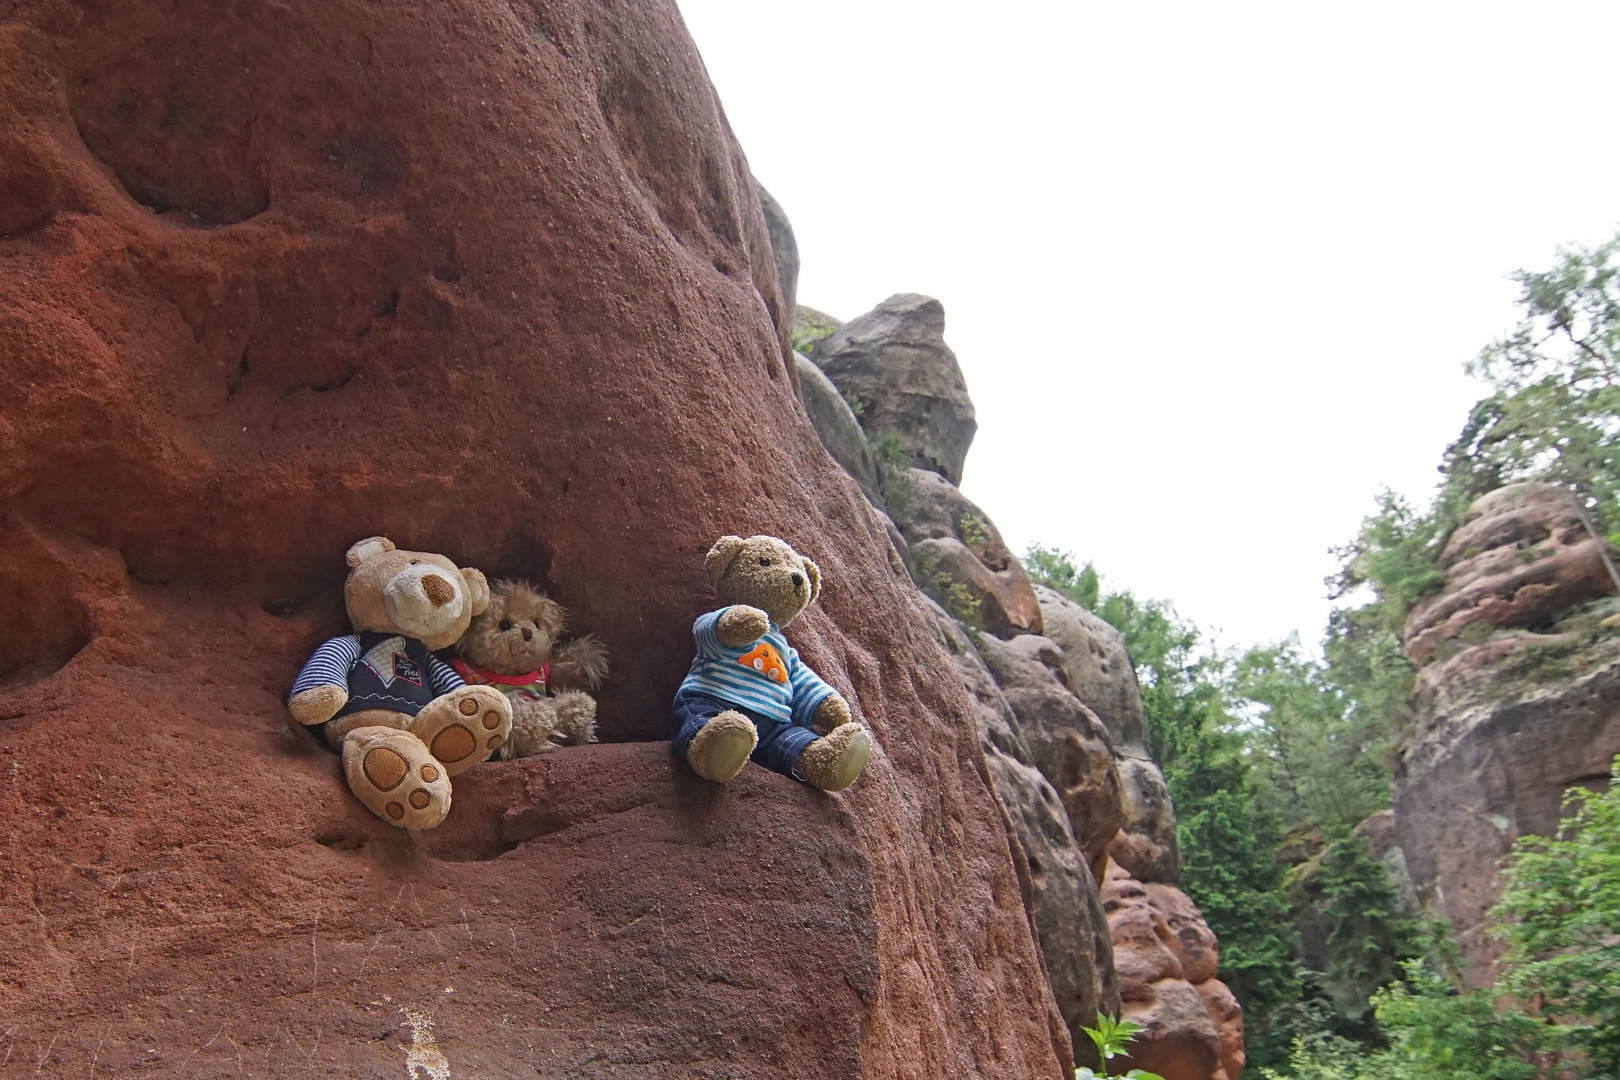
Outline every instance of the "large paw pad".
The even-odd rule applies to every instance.
[[[367,726],[354,729],[345,736],[343,744],[343,767],[352,792],[371,810],[384,820],[408,829],[426,829],[438,825],[449,811],[451,791],[447,768],[431,756],[428,748],[412,733],[382,726]]]
[[[512,709],[504,695],[489,686],[464,686],[431,702],[411,721],[409,730],[423,742],[452,778],[483,760],[510,737]]]

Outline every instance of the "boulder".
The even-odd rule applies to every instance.
[[[826,313],[803,304],[796,304],[794,319],[792,326],[792,341],[795,349],[808,356],[818,343],[844,325],[842,321]]]
[[[799,354],[795,353],[801,399],[807,414],[821,442],[836,463],[857,482],[869,501],[877,508],[884,505],[875,464],[864,434],[848,404],[819,368]]]
[[[1174,805],[1158,765],[1145,756],[1122,753],[1117,762],[1121,785],[1124,822],[1108,848],[1112,859],[1140,881],[1173,883],[1179,880],[1181,862]]]
[[[915,294],[896,294],[866,314],[844,324],[815,346],[809,355],[841,391],[857,400],[862,425],[874,443],[890,436],[896,438],[917,467],[937,472],[955,485],[961,482],[963,464],[977,427],[974,410],[955,356],[944,340],[944,309],[938,300]]]
[[[1579,506],[1569,491],[1556,485],[1520,483],[1498,489],[1476,500],[1446,543],[1439,562],[1446,576],[1443,590],[1415,607],[1403,627],[1403,647],[1410,659],[1421,666],[1480,642],[1481,635],[1499,629],[1549,627],[1568,611],[1597,597],[1617,592],[1604,555],[1611,552],[1607,541],[1593,538],[1586,529]]]
[[[1032,752],[1022,733],[1020,721],[976,649],[968,632],[942,609],[933,607],[941,641],[950,653],[958,675],[975,702],[974,715],[990,777],[1010,819],[1027,861],[1036,923],[1051,987],[1081,1060],[1095,1053],[1081,1027],[1093,1025],[1099,1010],[1118,1015],[1120,1000],[1107,921],[1085,851],[1077,840],[1063,799],[1033,762]]]
[[[1101,875],[1109,845],[1124,820],[1120,779],[1106,730],[1097,717],[1060,681],[1062,653],[1049,639],[1025,634],[1006,642],[987,637],[982,640],[982,657],[1010,707],[1034,763],[1059,794],[1069,822],[1095,876]]]
[[[1132,1046],[1126,1065],[1161,1074],[1167,1080],[1237,1080],[1244,1066],[1241,1008],[1225,986],[1214,978],[1217,957],[1215,940],[1192,901],[1171,885],[1139,883],[1123,868],[1111,862],[1101,891],[1108,916],[1123,1006],[1122,1016],[1147,1028]]]
[[[917,583],[958,618],[1001,637],[1042,632],[1041,611],[1026,573],[988,517],[950,482],[930,471],[912,468],[887,482],[886,493],[890,514],[908,541]]]
[[[796,322],[796,293],[800,267],[799,251],[791,224],[781,205],[755,178],[753,184],[758,194],[767,232],[778,287],[781,297],[781,315],[783,328],[790,328]]]
[[[990,782],[968,698],[877,521],[801,416],[760,202],[673,0],[580,2],[116,4],[23,0],[0,28],[0,600],[8,605],[0,686],[0,811],[10,836],[0,884],[0,1055],[39,1075],[388,1076],[1062,1077],[1073,1070],[1068,1034],[1044,976],[1022,851]],[[337,758],[288,718],[283,695],[315,645],[346,630],[340,599],[346,546],[374,534],[543,585],[606,643],[616,667],[599,700],[603,744],[478,767],[457,779],[450,816],[437,831],[411,835],[381,823],[345,791]],[[691,619],[714,603],[702,556],[719,533],[778,533],[820,561],[828,585],[789,637],[871,727],[878,749],[858,785],[833,797],[752,766],[724,788],[699,781],[669,757],[669,700],[692,656]]]
[[[1417,898],[1452,922],[1466,978],[1476,986],[1490,983],[1502,945],[1488,934],[1487,911],[1499,896],[1498,865],[1519,835],[1551,835],[1560,819],[1562,792],[1571,787],[1604,782],[1620,741],[1620,611],[1602,556],[1606,547],[1589,537],[1570,494],[1552,485],[1517,484],[1477,499],[1443,549],[1444,588],[1414,610],[1403,632],[1407,653],[1419,667],[1410,740],[1393,773],[1394,852],[1400,852]]]
[[[1033,590],[1042,614],[1043,633],[1063,649],[1064,669],[1070,689],[1106,724],[1116,746],[1133,750],[1145,756],[1142,700],[1132,661],[1121,632],[1071,599],[1045,586],[1035,585]]]

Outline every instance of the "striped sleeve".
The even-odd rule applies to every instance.
[[[788,649],[788,659],[792,699],[792,721],[796,726],[811,727],[816,709],[825,699],[835,694],[836,690],[823,680],[807,665],[800,660],[796,650]]]
[[[320,646],[302,668],[289,693],[289,698],[307,690],[322,686],[333,685],[348,688],[348,670],[360,656],[360,645],[358,635],[351,634],[329,640]]]
[[[466,681],[448,664],[430,652],[427,663],[429,685],[433,692],[437,696],[452,692],[463,687]]]
[[[726,609],[722,608],[699,616],[694,622],[693,633],[698,655],[706,659],[721,659],[725,654],[717,636],[717,628],[720,617]]]

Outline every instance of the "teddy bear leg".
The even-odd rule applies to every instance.
[[[581,745],[596,741],[596,701],[583,691],[559,691],[551,701],[556,713],[555,729],[551,737],[564,745]]]
[[[450,809],[451,789],[447,770],[431,756],[426,746],[412,733],[389,727],[371,726],[352,729],[343,736],[342,753],[344,772],[351,790],[366,807],[387,823],[412,830],[428,829],[440,824]]]
[[[726,709],[702,721],[700,726],[696,726],[697,717],[689,718],[676,742],[676,750],[682,753],[690,767],[702,778],[723,784],[735,777],[747,762],[758,741],[757,730],[747,716],[735,710]],[[690,734],[687,729],[696,727]]]
[[[468,685],[434,699],[411,720],[408,730],[417,737],[444,766],[451,778],[458,775],[485,759],[511,736],[512,709],[504,693],[482,685]]]
[[[557,747],[553,741],[557,720],[556,710],[551,699],[508,698],[512,708],[512,721],[510,737],[495,753],[500,760],[509,760],[532,756]]]
[[[795,772],[802,779],[821,790],[831,792],[841,791],[851,785],[864,769],[871,753],[871,738],[865,728],[858,724],[850,723],[834,729],[829,735],[816,739],[803,749],[795,766]]]

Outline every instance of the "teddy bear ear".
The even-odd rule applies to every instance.
[[[359,567],[366,560],[390,551],[396,550],[396,545],[386,537],[374,536],[353,544],[346,553],[346,563],[351,569]]]
[[[491,589],[483,572],[473,568],[459,568],[468,588],[471,615],[475,616],[483,614],[488,608],[491,600]]]
[[[733,561],[746,545],[746,541],[740,537],[732,535],[721,536],[705,557],[705,565],[710,577],[717,581],[724,576]]]
[[[806,575],[810,583],[811,589],[810,603],[818,598],[821,591],[822,578],[819,566],[812,560],[804,557],[803,562]]]

